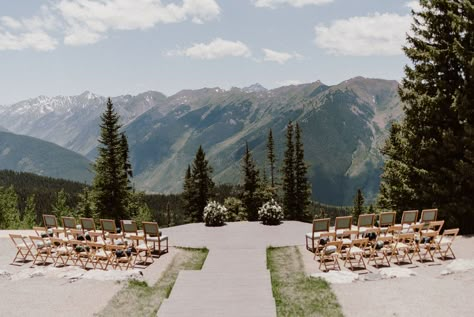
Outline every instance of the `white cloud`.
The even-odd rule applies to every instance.
[[[224,40],[220,38],[217,38],[207,44],[205,43],[197,43],[188,48],[183,50],[171,51],[166,54],[169,56],[185,56],[198,59],[206,59],[208,60],[221,58],[229,56],[236,57],[250,57],[251,53],[250,49],[243,43],[239,41],[232,41]]]
[[[321,25],[315,27],[316,38],[315,42],[318,47],[325,49],[328,53],[336,55],[365,56],[380,55],[388,56],[402,54],[402,47],[405,43],[406,37],[406,33],[409,32],[412,19],[410,15],[401,15],[389,13],[381,14],[377,13],[373,15],[358,17],[352,17],[348,19],[333,21],[329,26]]]
[[[7,16],[0,16],[0,50],[18,50],[30,48],[38,50],[50,50],[56,48],[58,42],[57,38],[63,38],[65,45],[80,45],[93,44],[107,37],[108,33],[115,30],[142,30],[154,27],[158,24],[173,23],[188,21],[195,23],[203,23],[218,17],[221,10],[216,0],[188,0],[174,1],[148,0],[50,0],[47,5],[42,6],[40,12],[31,18],[17,19]]]
[[[9,16],[4,16],[0,17],[0,50],[15,50],[32,49],[40,51],[47,51],[55,49],[58,45],[58,41],[48,33],[57,26],[56,20],[48,7],[42,5],[40,14],[31,18],[16,19]]]
[[[277,85],[281,87],[281,86],[285,86],[298,85],[304,83],[300,80],[291,79],[287,80],[277,82]]]
[[[415,11],[416,12],[418,12],[422,10],[422,8],[420,4],[419,0],[415,0],[417,1],[410,1],[405,4],[405,6]]]
[[[300,8],[301,7],[308,5],[321,5],[330,3],[334,1],[335,0],[253,0],[253,2],[254,6],[258,7],[275,8],[278,6],[283,5],[287,5]]]
[[[66,29],[65,44],[74,45],[81,45],[94,43],[105,37],[110,30],[125,30],[148,29],[153,27],[159,23],[176,23],[190,20],[195,23],[201,23],[216,18],[220,13],[220,8],[214,0],[183,0],[181,4],[170,3],[165,5],[159,0],[103,0],[99,1],[87,0],[60,0],[56,7],[66,22]]]
[[[282,64],[286,63],[288,60],[293,59],[298,59],[303,57],[299,53],[294,53],[280,52],[269,49],[263,48],[265,49],[262,49],[264,53],[264,61],[275,62]]]

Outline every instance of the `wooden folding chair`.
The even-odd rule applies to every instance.
[[[344,231],[353,229],[352,228],[352,216],[344,216],[340,217],[336,217],[335,220],[335,228],[334,228],[337,237],[341,237],[340,236]]]
[[[94,269],[96,269],[98,265],[99,265],[102,270],[107,270],[108,266],[111,264],[112,258],[112,252],[107,250],[106,249],[104,244],[96,242],[90,241],[85,242],[90,249],[89,252],[89,263],[91,263]]]
[[[153,249],[158,252],[158,255],[161,255],[163,253],[167,253],[168,251],[168,236],[164,235],[160,235],[160,232],[159,227],[157,222],[142,222],[144,232],[145,240],[145,241],[147,245],[151,242],[153,243]],[[158,246],[158,250],[156,248],[156,243]],[[166,242],[165,246],[161,245]]]
[[[365,251],[367,247],[368,242],[368,238],[363,238],[361,239],[356,239],[352,240],[350,247],[345,249],[345,257],[344,266],[345,268],[348,262],[352,271],[357,268],[366,269],[366,266],[364,260]]]
[[[319,258],[319,268],[321,271],[321,267],[324,266],[324,270],[325,272],[329,271],[330,267],[328,265],[332,264],[331,268],[336,269],[340,270],[340,266],[338,262],[338,258],[339,258],[342,245],[342,241],[338,240],[336,241],[331,241],[324,245],[323,249],[317,253]]]
[[[366,231],[368,229],[372,229],[374,228],[375,218],[375,214],[360,214],[358,220],[358,225],[359,237],[363,235]]]
[[[329,232],[330,222],[330,218],[326,218],[324,219],[314,219],[313,221],[312,228],[312,232],[306,233],[305,237],[306,239],[306,247],[309,251],[314,253],[316,249],[315,250],[315,246],[320,239],[320,237],[321,233],[325,232]]]
[[[77,240],[71,239],[67,241],[67,246],[71,247],[73,249],[71,258],[76,266],[78,262],[80,263],[82,268],[86,269],[90,259],[89,250],[90,252],[90,247],[88,246],[86,241],[82,240]]]
[[[30,239],[32,243],[32,255],[34,252],[34,258],[32,266],[36,265],[38,258],[41,259],[41,264],[46,265],[48,258],[52,258],[50,259],[53,260],[52,250],[50,241],[38,236],[29,236]]]
[[[67,235],[67,231],[71,229],[77,229],[76,219],[73,217],[62,217],[63,227],[64,227],[65,235]]]
[[[393,236],[378,235],[376,241],[372,246],[370,255],[367,264],[373,261],[375,266],[378,268],[380,265],[384,265],[384,262],[390,268],[390,261],[389,254],[391,258],[392,250],[392,246],[394,241]]]
[[[434,252],[436,252],[436,246],[435,239],[438,235],[439,234],[435,231],[421,231],[420,235],[420,239],[417,246],[417,252],[419,256],[419,262],[423,262],[427,261],[427,256],[430,256],[429,260],[434,263]]]
[[[116,234],[117,232],[117,228],[115,224],[115,221],[110,219],[100,219],[100,223],[102,231],[102,235],[105,242],[108,235],[108,234],[113,233],[111,234]]]
[[[132,243],[132,250],[135,255],[134,265],[138,262],[143,263],[143,265],[147,265],[148,263],[148,259],[151,259],[151,263],[154,263],[154,260],[152,256],[152,249],[147,244],[145,241],[145,237],[137,235],[133,236],[133,235],[129,237],[131,239]]]
[[[53,237],[50,238],[52,251],[54,262],[54,266],[56,267],[58,262],[61,261],[62,266],[66,266],[69,260],[71,260],[73,251],[72,247],[68,246],[66,242],[62,239]]]
[[[434,243],[435,241],[436,250],[440,255],[443,260],[446,260],[448,257],[448,253],[451,253],[451,258],[454,259],[456,258],[451,246],[459,232],[459,228],[457,228],[453,229],[445,230],[441,236],[436,237]]]
[[[80,217],[82,218],[79,218],[81,226],[81,227],[85,234],[86,231],[90,233],[91,232],[96,232],[96,228],[94,219],[92,218],[86,218]]]
[[[412,263],[412,259],[416,253],[417,249],[414,238],[414,233],[400,233],[396,238],[393,244],[392,248],[392,252],[390,260],[394,257],[397,261],[395,262],[399,265],[407,259],[410,264]],[[409,257],[412,252],[413,256]]]
[[[121,232],[124,238],[128,238],[132,235],[138,235],[138,227],[136,221],[132,220],[120,220],[121,230],[123,232]]]
[[[437,219],[438,209],[425,209],[423,210],[422,210],[419,223],[423,223],[425,226],[425,230],[427,227],[429,222],[436,221]]]
[[[107,251],[111,252],[110,264],[111,263],[113,268],[115,269],[118,267],[121,271],[123,268],[127,269],[131,267],[133,268],[132,254],[128,254],[128,249],[126,245],[124,245],[106,244],[105,247]]]
[[[19,256],[22,262],[26,262],[28,257],[29,255],[33,261],[34,260],[34,256],[32,252],[32,247],[33,247],[31,243],[26,241],[26,237],[23,236],[18,234],[9,234],[9,235],[17,250],[17,251],[13,260],[11,263],[14,264]]]
[[[441,221],[433,221],[429,222],[426,228],[427,231],[432,231],[437,232],[438,236],[439,235],[444,224],[444,220],[439,220]]]
[[[42,216],[43,218],[43,223],[46,229],[51,229],[56,237],[59,237],[59,234],[64,233],[64,228],[58,225],[58,222],[56,216],[54,215],[43,214]]]
[[[384,212],[379,214],[379,218],[378,225],[381,233],[387,233],[387,229],[390,227],[395,225],[396,216],[396,212]]]
[[[400,223],[404,229],[409,227],[411,225],[416,223],[418,218],[418,210],[408,210],[403,212],[401,220],[401,223]]]

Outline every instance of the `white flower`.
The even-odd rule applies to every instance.
[[[280,222],[284,217],[283,210],[273,198],[268,202],[266,202],[263,206],[259,208],[258,212],[259,218],[263,223],[264,224],[268,224],[272,225],[279,224]]]
[[[204,208],[204,212],[203,214],[204,220],[207,226],[219,226],[223,225],[227,217],[227,209],[222,205],[215,201],[210,201],[206,207]]]

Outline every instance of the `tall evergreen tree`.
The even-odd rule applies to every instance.
[[[34,228],[32,227],[36,225],[36,212],[35,195],[33,194],[29,196],[28,196],[21,223],[21,228],[25,229],[29,229]]]
[[[79,201],[76,208],[81,216],[87,218],[92,218],[97,219],[97,215],[92,205],[92,198],[90,192],[90,190],[86,187],[85,187],[82,192],[79,196]]]
[[[183,183],[183,195],[182,193],[183,201],[183,207],[185,212],[188,216],[187,222],[192,222],[193,220],[191,216],[192,213],[191,210],[193,202],[192,199],[194,195],[194,191],[193,193],[194,188],[193,183],[191,166],[189,164],[188,166],[185,175]]]
[[[364,202],[365,200],[361,190],[362,189],[358,189],[355,197],[354,198],[354,204],[352,214],[353,218],[353,222],[356,224],[358,221],[359,216],[364,213]]]
[[[203,150],[201,145],[196,154],[192,167],[191,180],[192,180],[191,195],[187,211],[189,216],[192,221],[200,222],[203,221],[203,213],[204,209],[212,195],[214,187],[214,183],[211,176],[213,170],[205,156],[205,152]]]
[[[437,207],[444,216],[448,226],[459,226],[464,233],[474,232],[474,201],[471,196],[474,191],[474,61],[474,6],[472,1],[449,0],[420,0],[421,10],[414,12],[413,34],[408,36],[408,44],[403,50],[414,66],[406,66],[400,94],[406,115],[401,125],[393,129],[385,147],[385,154],[388,158],[382,175],[381,202],[399,211],[408,207],[413,208]]]
[[[93,183],[95,206],[101,217],[115,219],[118,225],[119,220],[128,218],[127,204],[128,200],[128,182],[127,171],[124,166],[124,149],[120,132],[119,116],[114,109],[111,99],[109,97],[105,112],[101,115],[100,134],[98,150],[98,156],[94,166],[96,174]]]
[[[295,158],[294,162],[295,184],[295,200],[294,204],[295,212],[295,219],[302,221],[307,220],[308,216],[308,208],[311,202],[311,188],[307,176],[307,172],[308,168],[305,161],[304,156],[304,148],[302,138],[302,133],[301,128],[298,123],[296,123],[295,130]]]
[[[123,166],[123,175],[122,175],[127,183],[127,187],[130,191],[132,189],[130,182],[131,184],[130,178],[134,177],[133,176],[132,166],[130,161],[129,154],[129,150],[127,137],[126,137],[125,133],[121,133],[120,148],[120,156]]]
[[[52,206],[52,211],[55,216],[59,219],[60,219],[64,216],[72,216],[73,214],[72,208],[69,206],[68,201],[68,194],[63,190],[65,189],[61,189],[57,194],[56,200]]]
[[[248,221],[254,221],[258,220],[258,209],[261,205],[261,200],[258,195],[259,186],[260,186],[259,172],[252,157],[247,141],[246,144],[246,148],[244,156],[242,159],[243,188],[242,197],[242,201],[248,215]]]
[[[270,170],[270,182],[272,187],[275,187],[275,174],[276,162],[276,158],[274,150],[274,143],[272,129],[270,129],[269,132],[267,142],[267,158]]]
[[[290,121],[287,126],[286,141],[286,149],[284,153],[283,168],[282,167],[283,181],[283,208],[286,215],[288,219],[292,220],[296,219],[295,192],[295,153],[293,136],[294,134],[294,130],[292,122]]]

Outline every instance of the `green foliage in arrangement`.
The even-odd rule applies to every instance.
[[[379,205],[384,208],[400,211],[408,209],[438,208],[442,218],[446,220],[446,227],[460,227],[462,233],[474,233],[474,201],[471,196],[474,191],[474,17],[473,1],[420,0],[421,10],[415,11],[412,27],[412,34],[408,36],[408,43],[404,50],[411,63],[405,67],[405,76],[399,91],[406,116],[402,122],[394,124],[383,151],[387,158],[382,177]]]

